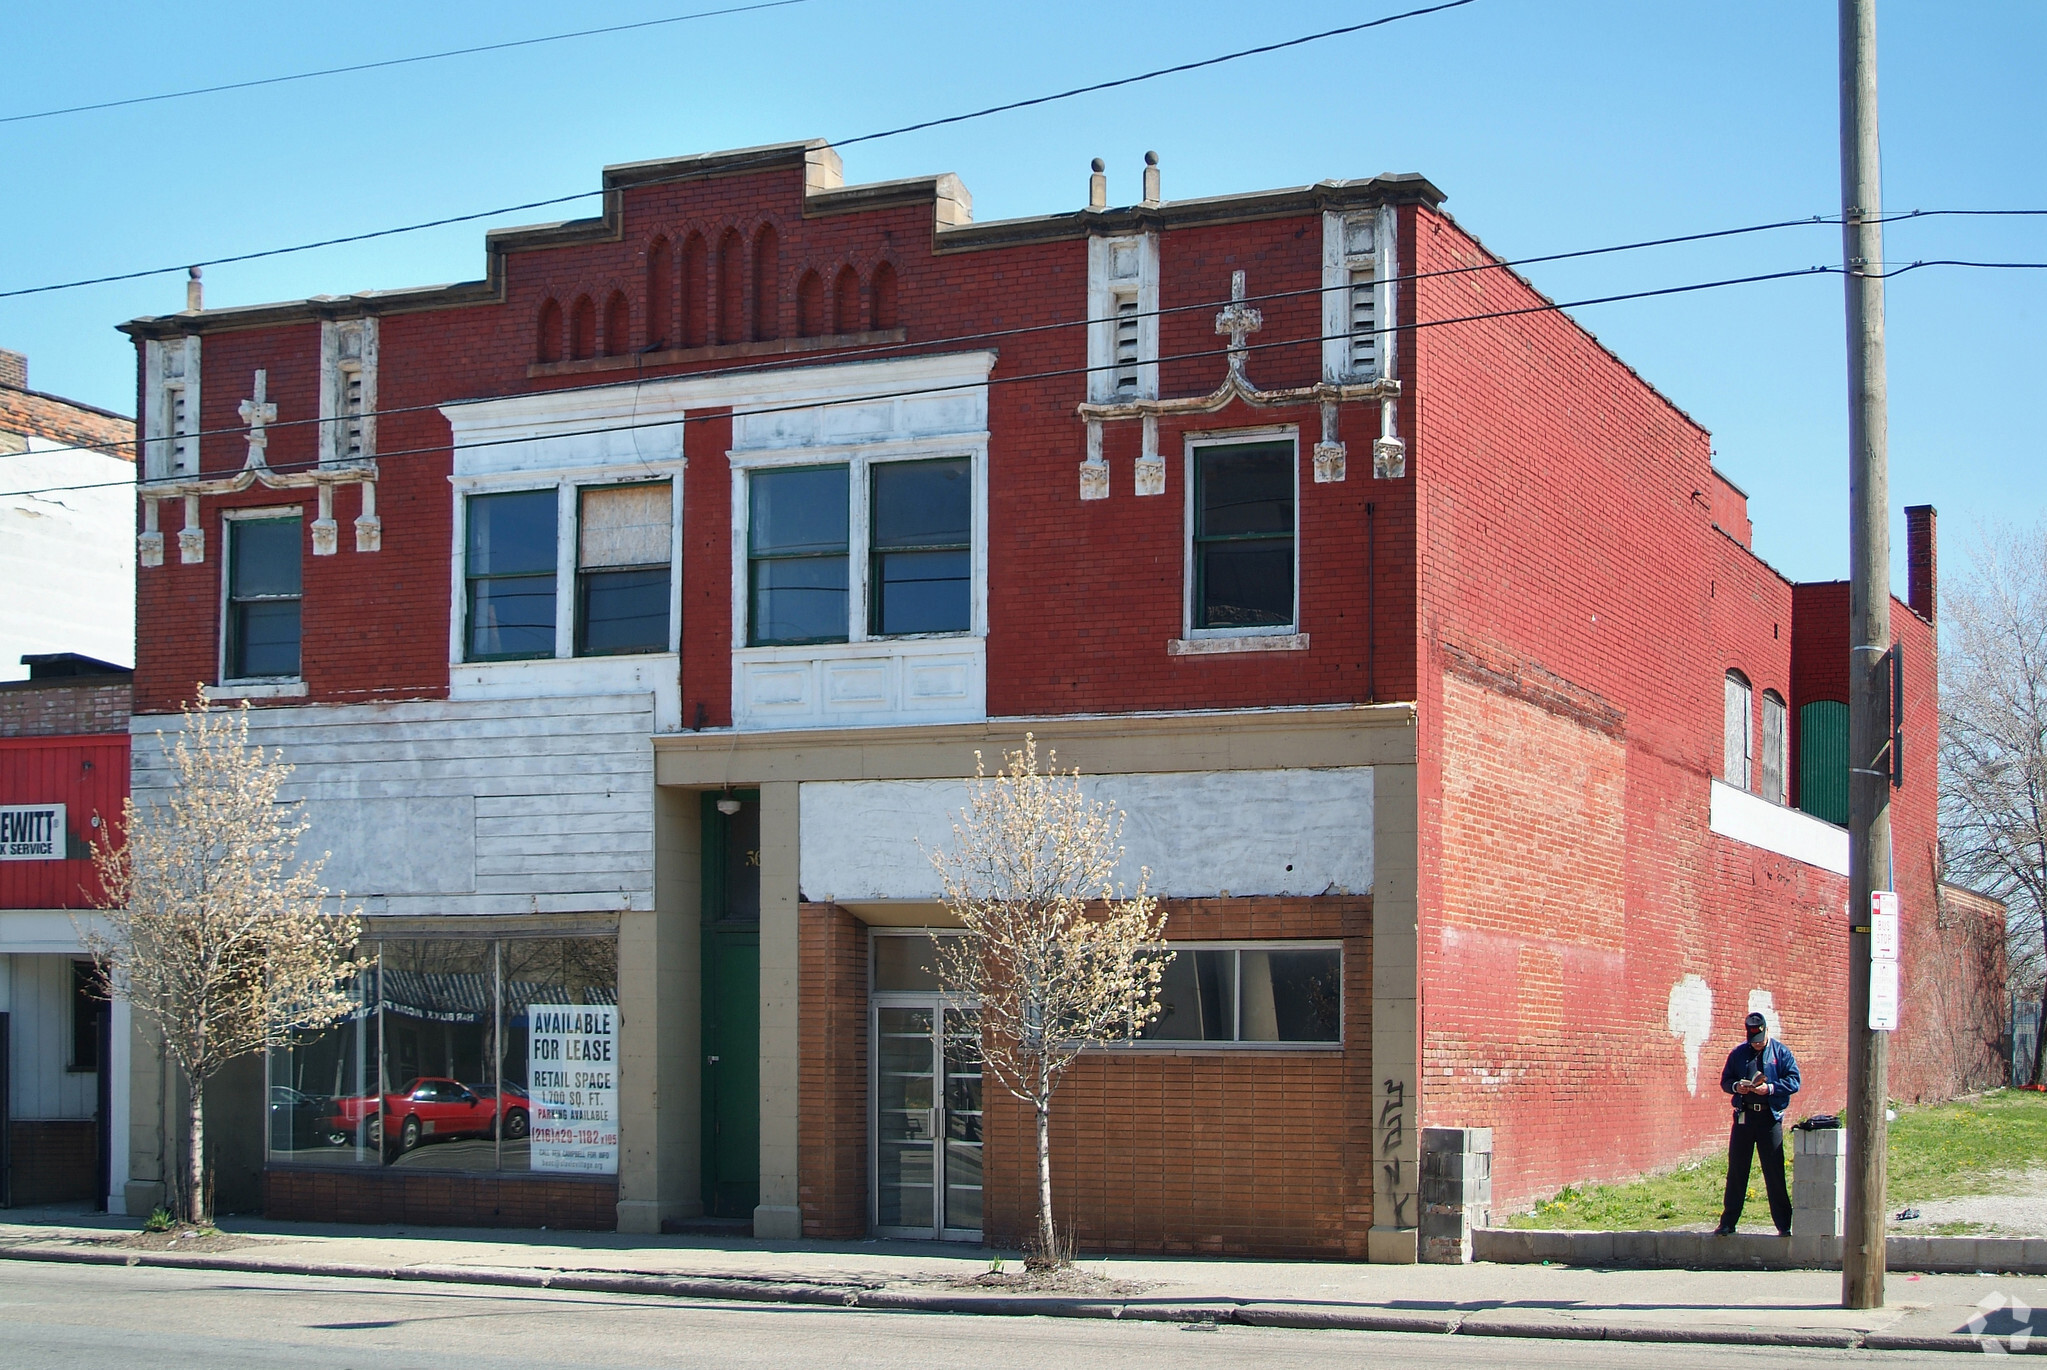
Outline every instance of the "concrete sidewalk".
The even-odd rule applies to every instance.
[[[1887,1308],[1863,1313],[1839,1309],[1839,1275],[1825,1271],[1625,1270],[1536,1265],[1401,1266],[1180,1257],[1086,1259],[1079,1268],[1116,1283],[1099,1291],[1038,1293],[991,1286],[990,1265],[999,1253],[1011,1278],[1021,1270],[1015,1254],[904,1242],[825,1243],[463,1229],[363,1228],[227,1219],[221,1228],[250,1244],[217,1252],[143,1251],[123,1244],[135,1220],[15,1212],[0,1227],[0,1259],[221,1269],[253,1273],[342,1276],[1005,1316],[1055,1316],[1500,1336],[1978,1352],[1994,1336],[2004,1349],[2047,1352],[2047,1277],[1892,1274]]]

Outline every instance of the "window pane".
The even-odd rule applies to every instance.
[[[1199,549],[1200,602],[1197,606],[1197,627],[1228,628],[1263,626],[1289,626],[1293,621],[1293,547],[1290,539],[1232,541],[1208,544]]]
[[[556,565],[557,492],[552,489],[474,496],[468,500],[467,573],[470,577],[553,572]]]
[[[971,577],[970,552],[962,551],[886,552],[876,558],[874,631],[885,635],[896,634],[965,631],[971,626]]]
[[[755,472],[751,478],[749,537],[753,553],[789,555],[845,550],[849,537],[848,468],[841,466]],[[843,622],[837,632],[844,634]]]
[[[941,988],[937,941],[932,935],[883,935],[872,938],[873,990],[878,991],[935,991]]]
[[[301,568],[298,518],[286,520],[229,520],[232,543],[230,553],[232,597],[267,595],[295,596],[301,594]]]
[[[555,648],[555,582],[552,574],[470,580],[469,631],[468,657],[475,658],[506,656],[553,656]]]
[[[504,1023],[502,1165],[507,1169],[616,1175],[619,1143],[619,1078],[616,941],[608,937],[508,939],[501,943]]]
[[[354,1004],[345,1018],[320,1031],[295,1033],[288,1044],[270,1051],[268,1079],[269,1147],[273,1159],[371,1165],[383,1162],[378,1132],[371,1122],[377,1117],[378,1083],[377,1016],[372,998],[375,969],[349,988]]]
[[[1291,951],[1246,949],[1242,954],[1242,1040],[1249,1042],[1333,1042],[1341,1040],[1341,953],[1335,949]]]
[[[388,1165],[421,1170],[490,1170],[495,1168],[497,1115],[493,1053],[496,1031],[494,944],[487,940],[390,940],[383,944],[380,996],[384,1055],[381,1130]]]
[[[582,653],[597,654],[667,650],[669,639],[669,571],[665,565],[659,569],[597,572],[586,572],[582,578],[583,602],[581,607]]]
[[[295,677],[300,670],[300,600],[258,600],[230,605],[229,676],[235,679],[276,676]]]
[[[847,601],[847,558],[842,555],[753,562],[752,642],[761,643],[844,640],[848,636]]]
[[[671,559],[671,490],[664,484],[585,489],[581,493],[579,527],[579,565],[586,569],[613,567],[667,565]]]
[[[873,469],[873,545],[877,550],[923,547],[966,545],[971,538],[971,485],[969,460],[955,460],[877,464]]]
[[[1140,1036],[1142,1040],[1177,1041],[1231,1041],[1235,1031],[1235,951],[1208,950],[1179,951],[1164,968],[1160,999],[1161,1012]]]
[[[1291,535],[1294,530],[1292,452],[1291,443],[1267,443],[1204,449],[1199,456],[1200,491],[1196,535],[1204,538],[1267,534]]]

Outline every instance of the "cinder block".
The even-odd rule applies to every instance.
[[[1794,1130],[1794,1155],[1831,1156],[1846,1156],[1846,1129],[1819,1129],[1815,1130]]]
[[[1533,1263],[1538,1259],[1535,1254],[1534,1231],[1484,1227],[1473,1230],[1473,1255],[1476,1260],[1500,1263]]]
[[[1572,1238],[1578,1234],[1552,1229],[1531,1231],[1531,1256],[1534,1261],[1570,1262],[1574,1259]]]
[[[1713,1239],[1708,1234],[1682,1229],[1671,1229],[1657,1233],[1657,1263],[1662,1266],[1676,1268],[1690,1268],[1700,1264],[1703,1244]]]
[[[1617,1234],[1610,1232],[1575,1232],[1571,1234],[1569,1261],[1574,1264],[1591,1265],[1604,1265],[1613,1263]]]
[[[1658,1264],[1658,1239],[1661,1234],[1654,1231],[1619,1231],[1611,1234],[1611,1258],[1613,1263],[1627,1267],[1646,1267]]]

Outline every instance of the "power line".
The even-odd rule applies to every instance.
[[[832,142],[831,146],[841,148],[1122,87],[1338,37],[1471,4],[1477,0],[1445,0],[1441,3],[1364,22],[1054,93],[996,105],[973,111],[930,119]],[[608,193],[602,188],[400,226],[193,262],[0,291],[0,299],[11,298],[146,278],[205,267],[238,263],[388,237],[513,213],[551,207]],[[635,181],[637,187],[689,179],[693,172]],[[728,164],[727,172],[768,163],[772,157],[765,155],[750,162]]]
[[[0,125],[53,118],[72,114],[147,104],[421,63],[445,59],[678,24],[701,19],[753,12],[806,3],[810,0],[762,0],[756,3],[629,23],[387,59],[156,94],[96,102],[27,113],[0,116]]]
[[[1552,302],[1374,328],[1374,335],[1413,332],[1433,328],[1564,311],[1575,308],[1841,272],[1843,268],[1833,265],[1816,266],[1561,302]],[[846,399],[811,400],[775,406],[748,407],[747,415],[787,413],[888,399],[916,398],[974,388],[1062,379],[1115,369],[1116,362],[1094,366],[1067,367],[971,382],[877,393]],[[548,433],[548,439],[603,435],[675,427],[721,419],[728,415],[687,414]],[[94,482],[6,492],[19,496],[126,487],[146,496],[152,485],[168,485],[192,477],[169,477],[156,480]],[[1249,344],[1245,350],[1255,352],[1304,347],[1356,336],[1347,331]],[[376,461],[451,453],[452,443],[379,452]],[[1158,364],[1228,356],[1229,347],[1220,345],[1155,358]],[[529,435],[461,444],[464,451],[534,441]],[[271,467],[280,473],[320,469],[320,461]],[[715,372],[656,378],[661,380],[747,373]]]

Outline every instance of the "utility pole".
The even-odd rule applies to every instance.
[[[1850,464],[1849,881],[1848,1158],[1843,1256],[1842,1306],[1867,1310],[1884,1304],[1887,1150],[1888,1033],[1870,1030],[1872,892],[1890,887],[1890,626],[1886,382],[1875,0],[1839,0],[1841,160],[1848,371]]]

